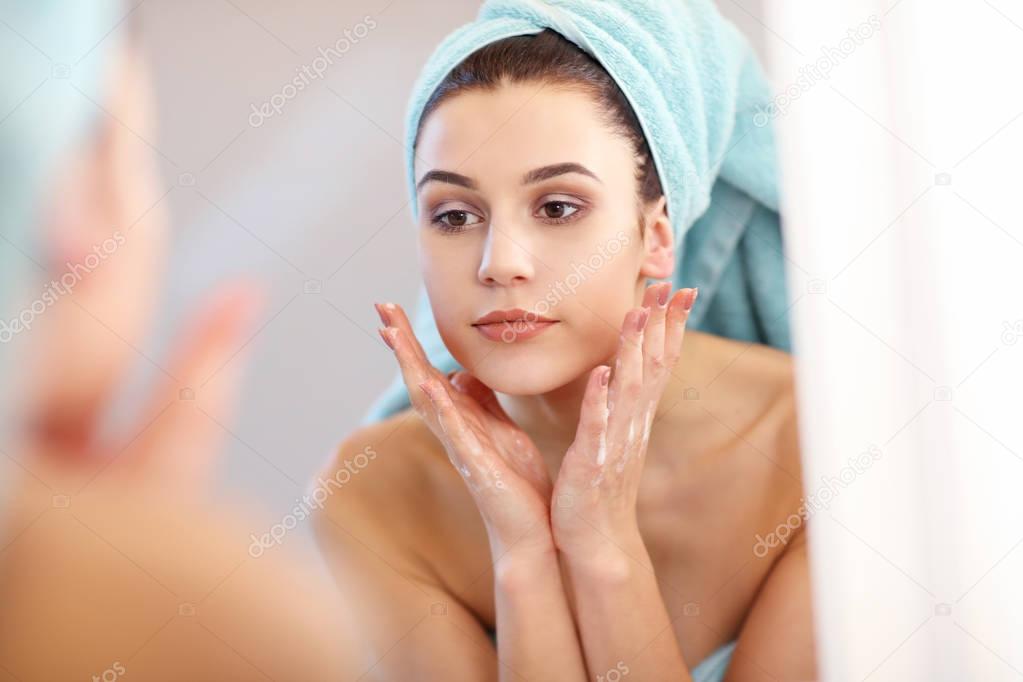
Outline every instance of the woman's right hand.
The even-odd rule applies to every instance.
[[[513,422],[500,405],[493,391],[464,369],[446,376],[430,364],[403,310],[395,303],[375,306],[386,327],[380,333],[397,358],[413,407],[443,445],[453,466],[462,476],[484,520],[495,560],[509,551],[553,551],[549,520],[552,483],[540,453],[527,435]]]

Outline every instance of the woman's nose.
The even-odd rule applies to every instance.
[[[535,257],[522,243],[521,239],[510,234],[505,230],[490,223],[478,274],[480,281],[487,285],[511,286],[525,282],[533,278]]]

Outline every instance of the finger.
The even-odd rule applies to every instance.
[[[461,370],[451,373],[450,378],[451,384],[457,389],[475,400],[492,415],[503,422],[512,424],[513,420],[509,417],[501,405],[492,389],[484,384],[476,377],[466,370]]]
[[[446,376],[433,366],[418,340],[412,325],[403,308],[399,305],[392,303],[374,304],[380,318],[387,327],[380,332],[386,342],[395,352],[403,374],[412,406],[420,415],[429,421],[429,414],[425,409],[427,399],[419,385],[428,378],[433,378],[445,384],[450,385]],[[402,346],[402,353],[398,352],[398,345]]]
[[[431,366],[427,355],[420,344],[409,319],[401,306],[393,303],[385,303],[383,304],[375,304],[378,314],[385,327],[391,327],[399,329],[409,339],[411,350],[423,365]]]
[[[427,380],[434,379],[437,373],[420,354],[415,351],[415,344],[402,329],[395,327],[388,327],[380,332],[392,349],[399,365],[401,374],[407,390],[412,407],[432,429],[436,423],[433,413],[429,408],[429,399],[421,385]]]
[[[579,458],[583,458],[587,466],[581,467],[585,471],[591,471],[605,465],[607,459],[608,393],[611,370],[607,365],[600,365],[591,371],[584,394],[579,421],[574,441],[565,460],[571,458],[577,462]]]
[[[665,365],[670,368],[674,367],[680,355],[687,321],[693,305],[698,294],[698,289],[684,289],[676,292],[669,302],[665,326]]]
[[[642,458],[646,451],[649,440],[650,432],[655,415],[659,400],[659,395],[655,398],[641,401],[639,408],[633,411],[632,417],[635,433],[633,442],[629,447],[629,451],[637,454],[632,466],[623,466],[622,488],[637,494],[643,469]]]
[[[644,378],[647,383],[658,382],[665,373],[665,331],[664,327],[671,288],[671,283],[660,283],[651,286],[647,289],[643,305],[650,310],[650,317],[644,330],[643,352],[644,360]]]
[[[547,466],[529,441],[527,437],[503,409],[492,389],[484,384],[476,377],[466,370],[460,370],[452,373],[450,380],[455,389],[475,401],[499,422],[494,428],[503,429],[510,435],[503,442],[514,443],[501,448],[505,461],[514,472],[529,481],[545,498],[549,498],[553,487]]]
[[[483,447],[474,433],[468,428],[445,386],[440,382],[429,378],[419,386],[428,398],[440,430],[436,435],[440,438],[453,464],[466,481],[472,491],[477,494],[484,492],[492,488],[504,489],[506,485],[503,480],[506,470],[494,457],[487,457]]]
[[[140,431],[132,432],[133,439],[122,456],[133,472],[159,481],[169,489],[200,493],[209,481],[219,448],[231,420],[244,362],[242,357],[253,326],[253,321],[261,306],[260,296],[255,286],[240,282],[226,286],[216,293],[200,311],[172,354],[173,375],[179,380],[168,380],[154,396],[149,412]]]
[[[612,453],[622,454],[623,446],[632,440],[635,435],[634,414],[644,389],[643,378],[643,329],[649,317],[649,311],[644,308],[629,310],[625,318],[619,340],[619,345],[615,368],[610,383],[608,402],[609,415],[608,434],[608,443]]]

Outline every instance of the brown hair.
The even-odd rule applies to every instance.
[[[545,29],[537,34],[510,37],[486,45],[466,58],[451,71],[431,95],[420,117],[415,138],[417,143],[425,120],[442,102],[461,92],[475,90],[494,91],[506,81],[513,83],[548,83],[577,90],[592,97],[610,129],[626,138],[631,144],[638,160],[636,175],[641,209],[662,195],[663,191],[648,143],[636,115],[621,89],[601,64],[570,41],[551,29]]]

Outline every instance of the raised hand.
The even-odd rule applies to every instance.
[[[385,328],[380,333],[385,342],[394,351],[414,409],[444,446],[451,463],[462,476],[484,520],[496,558],[511,548],[548,550],[552,548],[548,519],[552,485],[542,457],[532,441],[504,412],[492,390],[466,371],[454,372],[449,378],[432,366],[417,339],[405,313],[397,304],[376,305]]]
[[[614,369],[601,365],[591,371],[583,401],[576,437],[566,453],[556,481],[551,516],[553,537],[560,551],[571,561],[577,558],[591,560],[606,552],[610,544],[626,551],[641,547],[636,516],[636,500],[651,426],[658,403],[681,351],[686,322],[697,294],[695,289],[679,290],[669,299],[670,283],[658,283],[647,288],[642,307],[627,312],[621,331]]]

